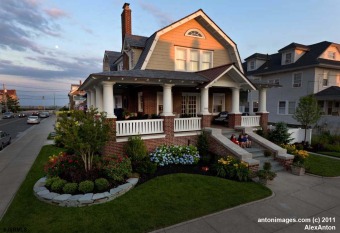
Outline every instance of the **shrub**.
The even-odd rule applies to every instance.
[[[67,182],[68,181],[61,179],[57,179],[59,180],[54,181],[51,186],[51,190],[54,192],[59,193],[61,193],[64,186]]]
[[[269,132],[268,139],[273,142],[279,145],[282,144],[286,144],[293,140],[290,137],[291,133],[288,133],[288,128],[285,122],[278,122],[275,127],[275,129]]]
[[[137,166],[136,171],[137,173],[144,174],[154,174],[156,172],[157,168],[157,164],[156,164],[152,162],[147,158],[145,159]]]
[[[143,159],[147,157],[147,148],[144,142],[141,138],[140,136],[130,136],[127,143],[125,147],[125,150],[127,155],[131,160],[131,162],[133,170],[137,169],[136,168]]]
[[[98,192],[100,192],[108,190],[108,189],[110,185],[108,180],[104,178],[98,178],[100,179],[96,179],[95,182],[95,187]]]
[[[272,166],[270,162],[265,162],[263,166],[263,170],[269,171],[270,169],[271,171]]]
[[[198,163],[200,156],[196,147],[191,145],[189,146],[172,146],[163,145],[158,147],[157,147],[155,151],[150,154],[150,160],[155,163],[159,166],[164,166],[172,164],[181,164],[185,165],[194,164]]]
[[[75,194],[77,192],[78,188],[78,184],[76,183],[66,183],[63,188],[63,192],[66,194]]]
[[[235,158],[231,156],[226,156],[228,157],[219,159],[217,165],[216,163],[216,168],[217,176],[225,178],[227,178],[240,181],[248,181],[250,178],[250,172],[248,166],[248,164]]]
[[[54,181],[59,180],[60,180],[60,177],[49,177],[51,178],[47,178],[46,181],[45,186],[49,189],[50,189]]]
[[[83,181],[79,183],[79,185],[78,190],[83,193],[91,193],[94,189],[94,182],[89,180],[85,180],[87,181]]]
[[[114,181],[120,182],[124,180],[127,176],[129,174],[132,172],[131,162],[129,158],[125,156],[113,155],[107,155],[103,157],[103,168],[102,166],[103,171],[106,176]]]
[[[197,148],[198,150],[202,160],[204,163],[209,164],[211,159],[210,154],[209,156],[209,151],[208,136],[206,132],[204,131],[203,130],[199,136],[198,135]]]

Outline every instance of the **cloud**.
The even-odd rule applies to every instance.
[[[166,26],[170,24],[174,21],[171,16],[167,13],[163,11],[162,11],[158,8],[157,8],[153,5],[140,1],[139,3],[144,10],[145,10],[152,15],[158,20],[161,27],[162,27]]]
[[[44,12],[48,15],[53,18],[57,18],[68,17],[68,14],[64,11],[60,10],[62,9],[54,8],[50,8],[52,9],[45,9]]]
[[[59,37],[60,26],[52,20],[47,20],[46,16],[43,12],[40,7],[39,1],[35,0],[1,0],[0,9],[0,47],[4,49],[8,48],[19,51],[26,51],[29,49],[38,53],[44,53],[34,41],[39,37],[48,35],[47,36]]]

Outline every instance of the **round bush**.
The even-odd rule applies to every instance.
[[[109,183],[107,179],[103,178],[98,178],[100,179],[96,179],[95,182],[95,187],[98,192],[107,191],[109,187]]]
[[[60,178],[58,177],[49,177],[51,178],[47,178],[46,181],[45,186],[49,189],[50,189],[52,185],[55,181],[60,180]]]
[[[92,181],[87,180],[79,183],[79,187],[78,190],[83,193],[91,193],[94,189],[94,182]]]
[[[61,193],[64,186],[64,185],[68,182],[62,179],[57,179],[59,180],[54,181],[51,186],[51,190],[54,192],[59,193]]]
[[[66,183],[63,188],[63,192],[66,194],[75,194],[77,192],[78,188],[78,184],[76,183]]]

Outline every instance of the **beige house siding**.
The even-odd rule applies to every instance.
[[[137,63],[142,52],[142,49],[133,48],[135,49],[133,49],[134,57],[134,62],[133,66],[134,68]]]
[[[213,51],[213,67],[219,66],[225,64],[230,63],[232,60],[229,55],[226,48],[224,47],[203,27],[194,19],[162,35],[159,39],[155,47],[151,57],[145,69],[147,69],[175,70],[175,46],[180,46],[185,47],[196,48]],[[184,35],[190,29],[199,29],[204,35],[206,39],[187,36]]]

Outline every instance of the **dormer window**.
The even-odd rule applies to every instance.
[[[255,61],[250,61],[250,70],[254,70],[255,68]]]
[[[292,53],[286,53],[285,56],[285,63],[283,64],[288,64],[292,63]]]
[[[195,37],[205,39],[205,37],[203,33],[198,29],[189,29],[185,34],[185,36]]]
[[[328,54],[328,58],[331,59],[335,60],[336,56],[335,52],[331,51],[329,51]]]

